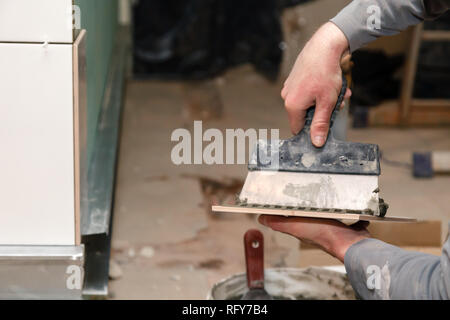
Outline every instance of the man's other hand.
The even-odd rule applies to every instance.
[[[317,245],[325,251],[338,259],[344,263],[345,254],[350,246],[359,241],[371,237],[366,228],[369,223],[361,221],[351,226],[348,226],[338,221],[325,219],[311,218],[284,217],[278,216],[263,215],[259,217],[259,222],[264,225],[269,227],[274,230],[291,235],[305,242]]]

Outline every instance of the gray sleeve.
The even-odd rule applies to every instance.
[[[381,36],[392,35],[396,34],[410,26],[415,25],[426,19],[436,18],[450,8],[450,0],[354,0],[334,17],[331,21],[341,29],[348,39],[351,53],[356,50]]]
[[[344,262],[349,279],[357,295],[363,299],[450,299],[450,238],[444,244],[441,257],[432,255],[404,250],[375,239],[365,239],[351,246],[346,252]]]

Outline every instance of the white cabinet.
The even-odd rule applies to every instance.
[[[86,97],[84,31],[75,39],[71,24],[73,0],[0,0],[0,246],[5,245],[78,245],[80,241],[80,217],[82,192],[81,185],[85,188],[87,166],[85,161],[86,119],[85,101]]]
[[[74,33],[71,24],[72,0],[0,0],[0,298],[81,298],[81,288],[69,289],[66,282],[68,266],[78,269],[83,282],[84,247],[81,243],[80,222],[81,211],[86,209],[86,174],[86,34],[85,30]]]
[[[73,34],[72,19],[72,10],[73,0],[0,0],[0,42],[42,42],[65,43],[73,43],[74,38]]]
[[[73,80],[72,45],[49,45],[0,43],[0,206],[0,244],[24,245],[71,245],[75,244],[74,189],[74,151]]]

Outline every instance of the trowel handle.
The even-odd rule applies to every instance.
[[[335,107],[331,116],[330,123],[330,128],[331,128],[333,124],[344,98],[347,88],[347,81],[344,75],[342,77],[342,87],[337,100]],[[310,127],[315,111],[316,106],[311,106],[307,111],[305,122],[305,127]]]
[[[260,289],[264,288],[264,243],[263,234],[258,230],[254,229],[250,229],[245,233],[244,238],[244,243],[246,264],[247,278],[247,282],[249,289]]]

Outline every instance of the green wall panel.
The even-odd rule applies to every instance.
[[[88,122],[88,157],[90,161],[94,147],[95,134],[107,78],[109,65],[117,29],[117,24],[118,4],[117,0],[76,0],[73,2],[81,8],[81,24],[82,28],[87,30],[87,78]]]

